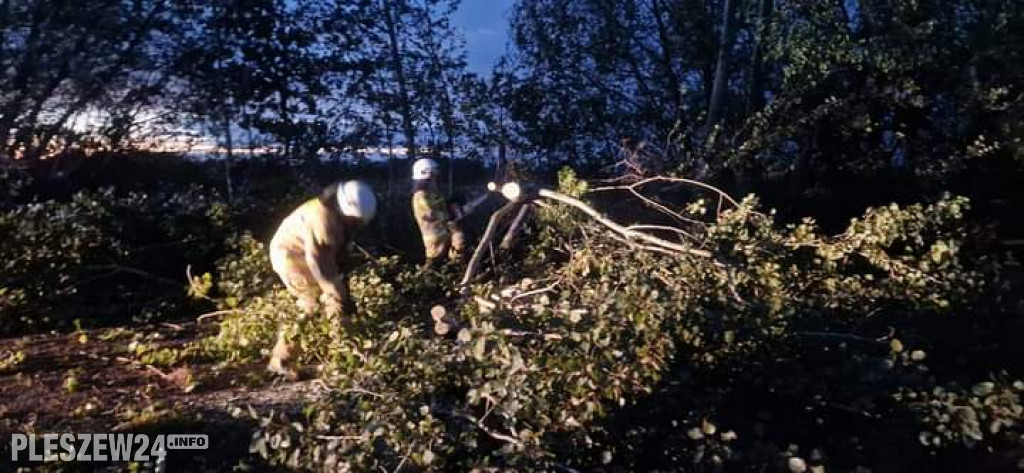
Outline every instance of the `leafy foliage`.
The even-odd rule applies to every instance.
[[[495,268],[495,278],[472,287],[474,298],[460,307],[461,325],[450,338],[429,336],[427,311],[433,303],[454,299],[447,274],[415,269],[390,258],[369,261],[351,274],[358,312],[344,321],[312,317],[297,331],[305,363],[317,363],[331,395],[296,412],[248,413],[260,420],[251,450],[274,463],[315,470],[396,468],[404,465],[431,470],[486,468],[539,470],[617,465],[631,469],[662,468],[693,460],[700,470],[732,465],[771,465],[782,462],[847,465],[883,465],[886,459],[848,448],[852,438],[874,431],[879,441],[906,448],[908,461],[924,461],[927,449],[951,446],[932,443],[937,428],[947,440],[971,439],[958,445],[996,447],[1019,441],[1020,408],[1016,386],[981,384],[973,400],[932,390],[944,381],[929,373],[926,333],[914,327],[933,317],[953,318],[988,289],[994,265],[964,258],[962,221],[968,202],[949,196],[932,204],[872,209],[835,237],[822,236],[810,221],[781,227],[749,197],[705,226],[703,237],[718,259],[670,256],[622,244],[597,225],[561,207],[544,208],[532,229],[526,264]],[[226,360],[265,357],[280,323],[292,323],[297,315],[283,289],[264,285],[271,278],[262,246],[243,236],[238,258],[229,258],[217,279],[226,307],[237,307],[210,345]],[[793,404],[815,409],[816,422],[782,418]],[[948,415],[969,404],[988,431]],[[587,187],[570,173],[562,173],[565,192],[583,193]],[[849,423],[851,411],[873,420],[866,426]],[[730,414],[733,405],[745,405],[757,415]],[[657,447],[662,464],[644,453]],[[907,423],[895,430],[884,418]],[[816,429],[830,432],[824,439],[811,433]]]
[[[77,192],[67,203],[54,200],[16,205],[0,213],[0,232],[7,243],[0,252],[4,265],[0,288],[0,332],[10,333],[70,326],[73,320],[80,319],[89,324],[120,319],[135,318],[141,321],[163,318],[173,313],[184,313],[196,309],[185,296],[181,265],[188,260],[203,260],[221,244],[207,237],[219,233],[229,221],[226,208],[199,188],[163,195],[132,193],[118,197],[111,188],[95,192]],[[80,307],[91,307],[88,314],[79,312]]]
[[[981,0],[811,2],[777,0],[685,2],[647,1],[519,0],[511,18],[515,52],[510,56],[519,79],[506,97],[519,130],[523,148],[579,166],[594,160],[606,165],[637,153],[650,155],[656,166],[678,166],[690,176],[710,171],[739,176],[741,180],[794,180],[801,193],[817,186],[838,187],[852,176],[888,177],[906,174],[919,178],[915,185],[952,183],[959,172],[980,162],[1002,161],[1019,170],[1021,98],[1018,87],[1023,71],[1012,58],[1021,56],[1024,13],[1019,3]],[[873,192],[895,194],[897,189],[880,188]],[[724,76],[724,88],[715,79]]]

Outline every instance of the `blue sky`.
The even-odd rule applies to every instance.
[[[515,0],[462,0],[461,4],[453,19],[454,25],[464,33],[467,45],[469,70],[478,73],[489,73],[493,65],[504,51],[508,35],[508,14]]]

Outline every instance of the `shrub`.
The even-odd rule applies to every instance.
[[[152,320],[195,311],[185,296],[185,261],[202,261],[218,250],[230,217],[225,206],[201,189],[195,188],[162,195],[138,194],[118,195],[110,188],[99,191],[75,193],[66,203],[54,200],[17,205],[0,212],[0,234],[5,242],[0,252],[4,267],[0,282],[0,332],[5,334],[54,328],[68,328],[76,318],[89,325],[129,320]]]

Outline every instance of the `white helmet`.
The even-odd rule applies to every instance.
[[[338,186],[337,197],[342,214],[359,219],[364,225],[369,223],[375,216],[377,208],[377,199],[371,187],[366,183],[356,180],[344,182],[344,183]]]
[[[439,166],[437,162],[428,158],[423,158],[414,162],[412,169],[412,180],[424,180],[429,179],[439,170]]]

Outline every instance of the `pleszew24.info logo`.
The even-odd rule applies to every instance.
[[[67,434],[11,434],[11,462],[27,461],[32,462],[147,462],[163,460],[168,450],[183,449],[206,449],[210,446],[208,436],[204,434],[190,435],[156,435],[111,433]]]

